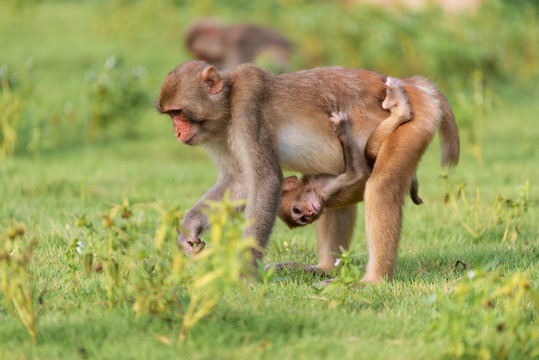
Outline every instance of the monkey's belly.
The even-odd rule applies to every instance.
[[[278,133],[278,148],[281,167],[285,169],[299,172],[306,175],[325,174],[338,174],[344,171],[344,161],[342,151],[337,138],[333,139],[329,139],[316,133],[308,131],[310,129],[300,129],[293,127],[285,127]]]

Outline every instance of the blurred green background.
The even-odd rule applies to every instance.
[[[478,126],[487,111],[496,111],[497,106],[509,106],[519,99],[537,99],[538,90],[539,28],[537,17],[538,2],[514,1],[486,1],[473,10],[450,13],[435,5],[413,10],[397,6],[385,7],[366,4],[360,1],[191,1],[56,1],[4,0],[1,6],[0,75],[3,85],[2,108],[19,101],[21,107],[2,122],[0,140],[3,154],[15,153],[21,155],[80,145],[110,137],[148,135],[148,124],[156,120],[152,108],[164,75],[179,63],[191,58],[184,47],[184,35],[190,24],[203,17],[216,18],[226,23],[249,22],[274,28],[292,40],[296,47],[292,63],[292,70],[322,66],[339,66],[370,69],[395,76],[423,75],[437,84],[453,106],[464,137],[468,136],[474,145],[481,140]],[[12,130],[17,138],[10,140]]]
[[[465,274],[457,260],[474,269],[499,270],[507,275],[527,269],[537,291],[539,248],[537,217],[539,166],[537,115],[539,111],[539,2],[486,0],[475,8],[452,13],[435,4],[414,9],[398,5],[380,6],[359,0],[321,1],[226,1],[134,0],[88,1],[0,0],[0,234],[14,221],[26,224],[28,237],[39,241],[29,270],[34,280],[36,305],[39,309],[38,346],[32,346],[24,329],[0,307],[0,359],[59,358],[184,358],[205,359],[228,358],[361,358],[428,359],[443,358],[453,351],[445,336],[424,337],[442,312],[456,307],[438,308],[429,300],[433,293],[447,294]],[[206,16],[229,24],[249,22],[275,29],[295,43],[292,70],[323,66],[364,68],[395,76],[425,76],[438,85],[454,109],[461,137],[461,162],[450,178],[453,183],[468,183],[470,200],[479,187],[481,213],[503,193],[504,198],[523,199],[523,186],[529,179],[529,193],[523,213],[513,214],[510,240],[504,238],[505,223],[495,224],[481,238],[471,238],[452,206],[445,203],[437,139],[424,156],[417,172],[424,206],[404,205],[405,216],[395,281],[360,293],[361,298],[343,297],[344,307],[323,297],[310,286],[315,280],[297,271],[268,284],[256,284],[249,288],[256,295],[232,294],[196,326],[181,350],[164,345],[161,336],[175,338],[176,326],[166,319],[134,318],[130,303],[110,311],[100,302],[98,281],[83,283],[82,303],[73,293],[65,256],[75,217],[84,214],[98,219],[111,203],[121,203],[125,197],[133,203],[162,201],[189,209],[215,181],[216,170],[201,148],[178,145],[169,118],[156,113],[154,106],[163,77],[181,62],[192,58],[183,45],[185,33],[191,24]],[[277,222],[264,262],[290,260],[314,265],[317,255],[314,226],[291,232]],[[479,357],[479,342],[501,358],[499,349],[508,346],[514,354],[531,354],[518,338],[482,326],[481,316],[458,320],[471,342],[470,358]],[[352,248],[355,266],[363,272],[367,257],[361,204]],[[537,344],[537,308],[526,305],[525,320],[517,319],[517,327]],[[151,239],[159,223],[159,215],[136,218],[146,230],[140,237]],[[250,302],[260,291],[263,295],[258,305]],[[473,210],[462,214],[473,223]]]

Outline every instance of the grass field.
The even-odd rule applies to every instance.
[[[353,11],[343,5],[293,3],[281,12],[274,2],[259,2],[260,10],[251,16],[248,1],[229,6],[203,1],[193,3],[140,1],[128,6],[127,2],[33,2],[0,4],[0,63],[15,69],[32,62],[26,82],[33,89],[13,88],[21,107],[14,154],[0,159],[0,234],[16,223],[24,223],[27,231],[21,243],[38,242],[27,267],[33,290],[33,306],[37,315],[37,344],[5,304],[0,306],[0,359],[340,359],[376,358],[381,359],[496,358],[526,359],[539,358],[539,232],[538,228],[539,130],[538,50],[532,46],[539,39],[538,10],[531,5],[508,9],[499,4],[485,10],[486,16],[442,18],[433,33],[418,37],[422,28],[430,33],[433,21],[420,14],[388,14],[369,7]],[[438,139],[432,142],[419,167],[420,194],[426,204],[416,207],[407,200],[397,269],[393,283],[360,289],[323,292],[311,286],[318,280],[295,269],[225,291],[215,308],[191,329],[185,341],[177,344],[182,316],[169,309],[161,314],[135,316],[131,298],[110,308],[102,286],[104,274],[85,275],[82,260],[75,260],[79,288],[75,291],[69,249],[72,244],[76,217],[84,215],[98,224],[112,204],[121,204],[126,197],[133,204],[162,203],[188,210],[215,181],[216,170],[201,149],[179,145],[171,131],[171,123],[152,109],[164,75],[189,55],[180,47],[182,30],[198,16],[218,15],[231,22],[247,19],[278,27],[300,45],[293,65],[297,68],[324,64],[366,67],[398,76],[421,74],[438,83],[454,107],[461,130],[461,161],[448,180],[454,187],[465,182],[467,198],[474,199],[479,188],[481,217],[497,195],[519,202],[477,240],[466,230],[450,202],[445,203],[446,189],[439,164],[440,150]],[[143,66],[145,75],[135,85],[145,94],[136,106],[111,112],[112,125],[101,129],[96,140],[88,137],[96,104],[88,77],[100,72],[109,57],[116,56],[118,72]],[[314,227],[291,231],[277,222],[263,262],[292,261],[315,265],[317,253]],[[395,34],[397,46],[381,47],[364,30],[356,44],[352,32],[331,43],[331,30],[344,35],[338,16],[343,15],[343,24],[355,18],[372,23],[380,33]],[[138,241],[151,247],[162,216],[148,205],[134,210]],[[352,246],[352,268],[363,271],[367,260],[362,203]],[[439,35],[446,44],[456,28],[471,36],[446,48],[435,41]],[[465,210],[462,198],[454,198],[466,219],[474,220],[474,209]],[[4,90],[0,114],[6,114],[10,99]],[[190,301],[184,288],[179,302],[185,305]],[[316,26],[326,13],[329,27]],[[530,184],[527,199],[522,193],[527,180]],[[512,220],[507,238],[503,240],[508,219]],[[120,78],[115,79],[120,86],[132,86]],[[439,68],[441,61],[453,68]],[[169,249],[176,239],[168,237]]]

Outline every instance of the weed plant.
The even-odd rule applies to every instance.
[[[321,295],[326,296],[326,298],[330,307],[335,307],[345,304],[358,303],[367,303],[370,301],[360,289],[367,285],[361,282],[362,273],[354,260],[355,257],[350,250],[341,249],[342,252],[335,264],[332,275],[332,280],[327,286],[323,285],[320,287]]]
[[[529,205],[529,181],[526,182],[522,189],[518,198],[515,199],[507,198],[497,194],[490,204],[486,204],[481,200],[479,186],[476,189],[474,198],[469,198],[465,193],[466,184],[453,185],[448,181],[447,174],[442,175],[444,180],[446,189],[445,202],[450,202],[461,224],[464,228],[475,240],[479,240],[488,231],[503,226],[503,236],[501,242],[504,243],[510,237],[513,242],[518,236],[520,227],[524,216],[527,213]]]
[[[102,136],[104,130],[116,122],[124,122],[120,128],[127,136],[134,136],[136,132],[136,124],[139,119],[138,113],[141,106],[149,106],[148,93],[142,81],[148,72],[144,66],[137,66],[131,69],[126,67],[121,57],[109,56],[100,70],[89,72],[86,77],[88,100],[90,104],[90,117],[88,134],[89,140],[94,141]]]
[[[440,294],[437,301],[439,308],[438,320],[434,324],[429,335],[437,339],[441,338],[449,340],[446,350],[449,358],[502,359],[533,359],[539,357],[539,320],[536,315],[539,308],[539,293],[531,287],[530,273],[517,272],[510,276],[505,276],[499,272],[488,273],[481,271],[472,271],[468,272],[466,277],[451,290],[450,295]]]
[[[76,218],[76,233],[70,235],[66,258],[71,271],[75,294],[80,297],[78,284],[92,278],[99,278],[109,309],[126,302],[133,302],[133,310],[137,317],[150,314],[181,321],[179,341],[185,341],[189,330],[210,313],[226,292],[239,286],[253,274],[251,249],[256,249],[256,244],[252,238],[242,239],[242,233],[247,225],[242,215],[235,210],[244,201],[230,201],[226,194],[222,202],[209,203],[208,213],[211,226],[211,246],[192,258],[186,258],[171,239],[175,239],[180,227],[181,213],[177,207],[168,208],[162,204],[137,204],[132,207],[126,199],[121,205],[113,205],[109,211],[102,216],[102,220],[90,222],[83,216]],[[161,223],[156,232],[153,244],[148,244],[144,230],[132,221],[135,209],[145,207],[157,208],[161,214]]]
[[[34,306],[34,291],[32,278],[27,270],[29,262],[31,261],[33,249],[35,245],[34,240],[27,244],[21,244],[26,230],[23,224],[12,223],[11,225],[4,233],[0,234],[0,292],[4,297],[4,305],[8,312],[14,315],[17,319],[27,330],[34,344],[37,338],[36,322],[37,316]]]
[[[34,80],[32,74],[33,63],[30,59],[13,69],[6,64],[0,65],[0,159],[14,155],[18,142],[25,144],[27,149],[36,148],[40,135],[39,124],[35,124],[32,120],[26,121],[28,116],[28,108],[30,107],[32,94],[34,89]],[[29,121],[32,131],[27,131],[28,123]]]

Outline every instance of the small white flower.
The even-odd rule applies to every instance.
[[[106,59],[105,64],[105,68],[106,70],[110,70],[115,67],[116,63],[116,58],[114,56],[110,56],[110,57]]]
[[[147,75],[148,71],[146,67],[142,66],[137,66],[133,68],[133,72],[135,76],[139,78],[143,78]]]
[[[470,280],[474,278],[475,276],[475,272],[472,270],[470,270],[467,274],[468,279],[470,279]]]
[[[80,254],[82,254],[84,248],[84,244],[80,241],[78,241],[77,244],[78,245],[76,249],[76,251]]]
[[[433,295],[429,296],[428,300],[426,300],[430,303],[434,303],[437,299],[437,295],[435,294],[431,294]]]
[[[335,262],[334,266],[338,266],[340,263],[340,258],[337,258]]]

